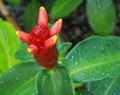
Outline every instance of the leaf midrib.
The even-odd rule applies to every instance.
[[[72,76],[78,72],[86,70],[91,68],[96,67],[103,65],[112,63],[113,62],[120,61],[120,59],[116,59],[116,60],[109,61],[101,63],[94,64],[85,66],[86,67],[79,68],[75,68],[71,70],[70,75],[71,76]]]
[[[105,91],[103,95],[107,95],[110,90],[114,84],[117,79],[118,78],[114,78],[107,89]]]
[[[50,74],[52,86],[54,95],[56,95],[55,92],[54,81],[54,77],[53,79],[54,72],[52,71],[50,71]]]

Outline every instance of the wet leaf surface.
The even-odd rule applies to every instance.
[[[68,68],[70,71],[70,75],[73,79],[75,81],[81,82],[85,82],[97,80],[107,77],[120,76],[120,71],[119,73],[120,67],[120,58],[117,57],[120,56],[120,43],[117,42],[120,42],[120,37],[110,36],[109,37],[93,36],[79,43],[70,51],[66,57],[66,61],[68,64]]]
[[[118,77],[114,77],[116,78],[110,78],[112,79],[109,78],[101,80],[95,82],[91,82],[89,85],[89,90],[91,91],[96,95],[120,95],[120,78]]]

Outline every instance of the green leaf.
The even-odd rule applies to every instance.
[[[50,23],[48,23],[48,28],[49,30],[52,26],[52,24]]]
[[[4,72],[13,66],[19,61],[15,59],[14,55],[16,51],[17,51],[19,47],[19,43],[20,43],[15,33],[15,29],[13,27],[9,22],[5,21],[4,22],[1,18],[0,21],[0,72],[2,73]]]
[[[111,36],[107,37],[94,36],[89,38],[77,44],[68,54],[65,59],[68,64],[68,68],[70,72],[70,76],[72,77],[74,81],[81,82],[85,82],[92,81],[100,79],[107,77],[120,76],[120,71],[119,73],[120,67],[120,58],[118,58],[120,55],[120,37]]]
[[[44,6],[48,12],[51,10],[55,2],[55,0],[47,0],[49,1],[45,2]]]
[[[64,60],[65,55],[66,57],[67,51],[71,46],[73,44],[70,42],[63,42],[65,43],[61,43],[58,47],[59,57],[58,61],[59,59],[58,63],[60,64],[64,64],[65,65],[66,64]]]
[[[81,91],[76,91],[76,95],[95,95],[89,91],[85,90],[79,90]],[[97,95],[99,94],[94,94]],[[101,93],[101,95],[102,95],[102,94]]]
[[[64,17],[68,15],[78,7],[78,5],[80,5],[81,4],[83,0],[65,0],[67,1],[61,0],[56,0],[56,2],[55,2],[51,11],[52,18]]]
[[[35,61],[33,55],[27,52],[27,49],[28,45],[26,43],[22,42],[21,41],[21,45],[20,49],[16,52],[15,56],[18,60],[19,58],[21,62],[34,61]],[[23,57],[23,55],[24,55],[24,56]]]
[[[105,79],[94,82],[91,82],[89,85],[89,90],[93,92],[94,94],[95,95],[120,95],[120,78],[116,78],[118,77],[110,79]]]
[[[85,84],[82,82],[76,82],[78,83],[74,83],[74,88],[79,87],[80,87]]]
[[[57,36],[58,39],[57,44],[57,49],[61,44],[60,35],[58,33]]]
[[[32,95],[32,93],[34,93],[36,91],[35,86],[35,82],[36,74],[41,70],[40,66],[39,66],[34,62],[25,62],[27,63],[22,64],[24,63],[18,64],[6,72],[0,79],[0,94],[3,95]]]
[[[70,42],[65,42],[59,45],[61,46],[58,47],[58,51],[61,56],[62,54],[62,56],[66,54],[68,49],[71,47],[72,43]]]
[[[3,0],[6,1],[11,4],[15,7],[16,7],[20,4],[20,0]]]
[[[34,0],[25,8],[24,15],[24,20],[23,18],[24,22],[24,23],[26,31],[30,32],[32,27],[36,25],[37,25],[38,21],[37,23],[38,19],[38,14],[40,5],[39,2],[38,2],[35,0]]]
[[[108,35],[112,33],[115,25],[115,20],[116,16],[115,15],[115,10],[112,0],[87,0],[87,12],[88,20],[95,33],[103,35]]]
[[[62,68],[58,68],[54,71],[50,71],[46,70],[45,69],[40,72],[37,77],[36,82],[36,86],[38,95],[74,95],[74,93],[71,79],[70,79],[66,69],[61,67]]]

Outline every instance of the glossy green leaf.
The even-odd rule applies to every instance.
[[[74,88],[79,87],[80,87],[85,84],[82,82],[76,82],[78,83],[74,83]]]
[[[35,86],[35,82],[36,74],[41,70],[40,66],[39,66],[34,62],[25,62],[27,63],[22,64],[24,63],[18,64],[6,72],[0,79],[0,94],[3,95],[32,95],[32,93],[34,93],[36,91]]]
[[[5,21],[4,22],[1,18],[0,21],[0,72],[2,73],[9,69],[10,68],[14,65],[17,64],[15,63],[19,61],[17,60],[16,60],[14,56],[15,52],[19,49],[19,43],[20,43],[15,33],[15,29],[13,27],[9,22]]]
[[[94,82],[91,82],[89,85],[89,90],[93,92],[94,94],[95,95],[120,95],[120,78],[113,78],[111,79],[105,79]]]
[[[81,91],[76,91],[76,95],[95,95],[91,92],[86,90],[79,90]],[[99,94],[94,94],[97,95]],[[102,94],[101,93],[101,95],[102,95]]]
[[[27,49],[28,45],[26,43],[22,42],[21,41],[21,46],[19,50],[16,52],[15,56],[18,60],[19,58],[21,62],[34,61],[35,61],[33,55],[29,53],[28,53]],[[24,56],[23,57],[23,55],[24,55]]]
[[[115,18],[116,18],[115,14],[115,10],[112,0],[87,0],[87,12],[88,20],[95,33],[103,35],[107,35],[112,33],[115,25]]]
[[[68,54],[65,59],[68,64],[68,68],[70,71],[70,75],[73,79],[75,81],[82,82],[80,81],[85,82],[92,81],[100,79],[107,77],[120,76],[120,71],[119,73],[120,67],[120,57],[119,59],[120,53],[120,37],[110,36],[108,37],[94,36],[89,38],[77,44]]]
[[[58,62],[59,64],[63,64],[66,65],[65,60],[64,59],[66,55],[69,48],[71,47],[72,43],[70,42],[65,42],[61,43],[58,47],[59,57]]]
[[[55,2],[51,11],[52,18],[64,17],[68,15],[78,7],[78,5],[80,5],[81,4],[83,0],[56,0],[56,2]]]
[[[58,48],[58,51],[60,55],[65,55],[66,54],[68,49],[71,47],[72,43],[70,42],[64,42],[63,44],[62,42]]]
[[[50,23],[48,23],[48,28],[49,30],[52,26],[52,24]]]
[[[23,18],[24,22],[25,28],[27,32],[30,32],[33,26],[37,25],[38,21],[38,13],[40,5],[39,2],[38,2],[35,0],[34,0],[25,8],[24,15],[24,20]]]
[[[48,12],[51,10],[55,2],[55,0],[47,0],[49,1],[45,2],[44,6]]]
[[[20,0],[3,0],[6,1],[16,7],[20,4]]]
[[[37,77],[36,82],[36,86],[38,95],[74,95],[74,92],[71,79],[70,79],[66,69],[61,67],[62,68],[57,68],[56,70],[52,71],[45,70],[45,69],[40,72]]]

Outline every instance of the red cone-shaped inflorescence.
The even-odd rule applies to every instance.
[[[22,31],[17,31],[16,33],[19,38],[23,41],[28,44],[28,49],[27,47],[28,52],[32,53],[38,64],[39,64],[45,68],[47,69],[51,69],[56,65],[58,58],[58,54],[56,46],[57,38],[56,33],[57,35],[60,31],[62,26],[62,19],[57,20],[53,26],[52,26],[50,30],[48,28],[48,16],[46,11],[44,7],[40,7],[39,11],[38,20],[38,25],[33,27],[30,34],[27,33]]]

